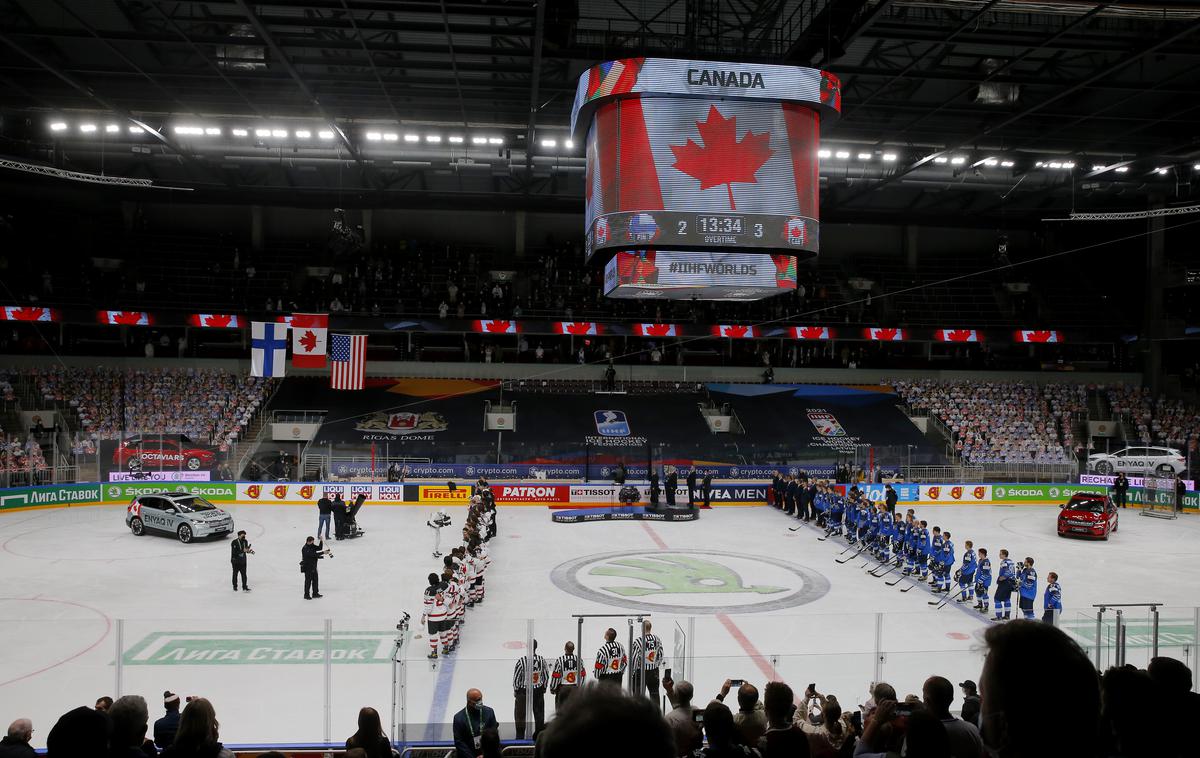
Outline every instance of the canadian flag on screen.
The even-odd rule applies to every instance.
[[[897,328],[868,327],[864,331],[864,337],[869,340],[876,341],[902,341],[906,339],[905,330]]]
[[[941,329],[936,331],[935,336],[938,341],[949,342],[965,342],[974,343],[982,341],[979,332],[973,329]]]
[[[1026,343],[1057,343],[1063,341],[1061,333],[1055,330],[1020,330],[1014,333],[1015,342]]]
[[[554,326],[554,330],[556,334],[577,335],[599,335],[599,325],[595,322],[555,322]]]
[[[14,321],[54,321],[58,320],[58,315],[52,308],[19,306],[4,306],[0,312],[0,316],[5,320]]]
[[[712,327],[712,332],[714,336],[737,339],[754,338],[759,336],[757,327],[753,326],[733,325],[717,325]]]
[[[832,334],[829,327],[815,326],[797,326],[791,328],[793,338],[800,340],[827,340],[832,339]]]
[[[212,314],[199,313],[193,314],[189,317],[189,324],[193,326],[208,328],[242,328],[244,325],[238,315],[232,314]]]
[[[290,321],[292,336],[292,365],[296,368],[324,368],[327,364],[328,314],[310,314],[296,313],[291,316]]]
[[[674,337],[678,336],[678,330],[675,324],[638,323],[633,325],[633,331],[635,335],[650,337]]]
[[[150,314],[146,312],[114,311],[98,311],[98,321],[103,324],[118,325],[150,325],[152,321]]]

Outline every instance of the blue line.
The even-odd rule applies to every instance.
[[[439,738],[438,732],[441,728],[445,717],[453,679],[457,654],[447,657],[440,657],[439,669],[432,702],[427,720],[424,740],[431,741]]]

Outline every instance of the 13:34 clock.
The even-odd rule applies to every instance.
[[[742,234],[745,230],[745,222],[743,216],[723,215],[698,215],[696,219],[697,228],[700,233],[711,234]]]

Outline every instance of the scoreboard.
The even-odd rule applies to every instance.
[[[572,132],[586,144],[585,257],[614,262],[621,254],[670,256],[676,272],[688,271],[692,278],[684,285],[629,289],[630,281],[605,290],[614,297],[642,296],[759,299],[788,289],[786,276],[769,285],[764,274],[752,284],[731,282],[721,261],[734,254],[759,256],[739,263],[761,272],[781,268],[777,256],[790,257],[793,289],[796,259],[816,256],[819,246],[817,149],[822,118],[835,116],[840,109],[840,84],[832,74],[800,67],[639,58],[605,62],[588,70],[579,80],[572,115]]]

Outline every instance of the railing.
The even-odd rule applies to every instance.
[[[983,480],[983,468],[978,466],[958,465],[922,465],[920,466],[903,466],[899,467],[900,474],[905,481],[912,482],[970,482]]]

